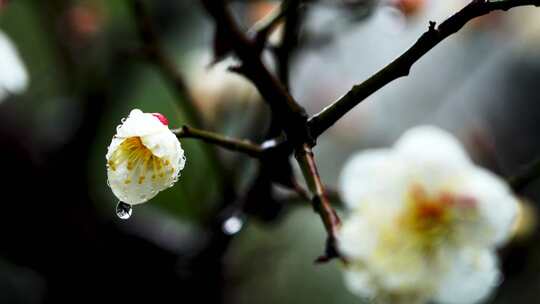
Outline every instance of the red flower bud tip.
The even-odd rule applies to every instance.
[[[152,113],[152,115],[158,119],[162,124],[168,126],[169,122],[168,120],[163,114],[159,113]]]
[[[425,0],[394,0],[394,4],[405,16],[410,17],[417,14],[425,5]]]

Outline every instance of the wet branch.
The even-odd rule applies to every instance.
[[[289,9],[286,16],[284,27],[282,40],[279,46],[274,49],[274,53],[277,61],[277,72],[282,83],[290,90],[290,63],[292,56],[298,45],[298,37],[303,17],[300,10],[301,4],[301,0],[290,0],[286,2]]]
[[[241,65],[233,70],[242,74],[252,81],[272,110],[272,124],[271,129],[283,130],[287,136],[288,145],[292,146],[296,152],[296,157],[303,170],[304,177],[308,183],[312,196],[311,200],[315,209],[319,214],[323,222],[328,235],[325,255],[318,260],[322,262],[339,256],[336,248],[337,234],[340,223],[338,216],[330,204],[319,176],[311,148],[314,144],[308,128],[306,111],[293,98],[289,93],[286,83],[288,82],[288,60],[291,49],[286,46],[283,54],[285,64],[281,64],[280,79],[276,78],[264,65],[261,59],[260,42],[250,40],[241,32],[223,0],[200,0],[208,13],[214,20],[219,31],[216,31],[216,35],[224,35],[218,39],[227,39],[234,53],[241,60]],[[299,21],[297,13],[286,14],[286,29],[289,22],[289,30],[285,32],[290,35],[287,41],[291,42],[296,39]],[[300,0],[291,0],[281,5],[290,5],[291,9],[289,12],[296,12],[300,4]],[[275,165],[289,166],[288,154],[286,157],[277,157],[283,163]],[[288,174],[293,174],[291,170]]]
[[[215,133],[186,126],[184,126],[181,128],[173,130],[173,133],[179,138],[193,138],[202,140],[204,142],[212,144],[224,148],[228,150],[234,151],[246,154],[252,157],[258,158],[262,157],[263,152],[263,148],[261,146],[251,142],[247,140],[236,139],[224,136],[220,134]]]
[[[255,23],[249,31],[251,33],[253,33],[254,39],[261,51],[265,46],[270,35],[276,28],[279,23],[288,15],[290,11],[296,9],[295,5],[291,5],[292,2],[299,2],[296,0],[284,0],[281,4],[266,16],[260,20]]]
[[[296,184],[295,189],[299,196],[310,201],[314,209],[320,216],[324,225],[327,235],[325,253],[316,260],[318,262],[327,262],[335,258],[340,258],[345,261],[344,257],[341,257],[337,248],[337,234],[340,224],[340,220],[336,212],[329,201],[327,192],[321,180],[311,147],[310,143],[306,142],[295,150],[295,156],[302,170],[303,175],[308,187],[309,193]],[[290,0],[283,4],[288,6],[289,10],[286,15],[282,40],[278,46],[274,49],[277,65],[277,72],[280,80],[288,90],[290,86],[290,64],[292,56],[298,45],[298,38],[303,18],[300,0]]]
[[[350,91],[319,113],[310,118],[309,123],[311,134],[314,138],[319,136],[353,108],[372,94],[391,82],[397,79],[408,75],[413,64],[444,39],[460,30],[467,22],[477,17],[485,15],[493,11],[501,10],[505,11],[515,7],[524,6],[540,6],[540,0],[508,0],[500,1],[474,0],[461,10],[446,20],[437,27],[435,22],[431,22],[428,31],[423,34],[414,45],[403,54],[381,70],[362,83],[354,86]]]
[[[337,247],[337,233],[340,226],[341,225],[339,217],[333,208],[329,200],[317,169],[313,153],[310,146],[306,144],[301,148],[296,151],[295,156],[299,163],[304,177],[312,194],[312,198],[311,199],[314,210],[319,213],[324,225],[327,235],[326,251],[324,256],[322,256],[316,261],[321,262],[325,262],[337,257],[340,257]]]
[[[310,138],[307,126],[307,115],[304,108],[299,105],[288,92],[286,88],[266,67],[261,60],[259,50],[255,42],[249,40],[246,36],[239,28],[227,6],[223,0],[200,0],[209,15],[213,18],[218,29],[217,33],[224,36],[219,39],[226,39],[229,43],[232,50],[241,62],[240,66],[234,68],[234,71],[245,76],[253,82],[263,98],[270,107],[274,116],[279,116],[285,131],[290,139],[298,143]]]

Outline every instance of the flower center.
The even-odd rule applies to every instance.
[[[133,182],[133,178],[135,178],[138,184],[143,184],[148,177],[150,177],[152,181],[162,179],[173,174],[174,170],[169,160],[160,158],[152,154],[151,150],[144,146],[140,138],[138,137],[131,137],[124,140],[113,154],[108,162],[109,167],[114,171],[116,171],[120,165],[126,163],[126,166],[129,173],[124,181],[125,184],[129,184]]]
[[[411,232],[418,245],[424,249],[429,251],[442,241],[451,239],[455,223],[468,214],[473,214],[475,203],[473,199],[457,195],[447,192],[443,192],[434,196],[429,196],[423,187],[419,185],[415,185],[411,187],[406,199],[406,209],[399,219],[401,226]]]

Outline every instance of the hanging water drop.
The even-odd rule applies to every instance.
[[[243,225],[243,221],[240,217],[236,216],[232,216],[223,222],[222,227],[224,233],[228,235],[233,235],[237,233],[242,229]]]
[[[125,220],[130,218],[132,214],[132,206],[126,203],[119,201],[116,207],[116,214],[120,219]]]

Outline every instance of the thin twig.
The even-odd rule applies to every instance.
[[[305,109],[296,102],[286,89],[284,85],[268,70],[261,60],[257,45],[246,37],[244,33],[240,30],[231,13],[223,0],[201,0],[201,2],[208,13],[215,21],[216,27],[220,29],[220,34],[224,35],[223,39],[228,39],[233,50],[242,63],[233,70],[249,78],[257,88],[261,95],[270,107],[275,116],[279,116],[289,139],[300,142],[311,139],[307,127],[307,115]]]
[[[255,23],[248,32],[253,34],[254,39],[261,51],[266,45],[268,38],[272,32],[276,29],[277,25],[284,19],[293,8],[292,4],[290,3],[298,0],[285,0],[278,6],[280,7],[275,8],[268,14],[260,20]]]
[[[344,260],[339,254],[337,247],[337,233],[341,224],[337,214],[331,205],[324,188],[317,169],[313,153],[310,146],[305,143],[302,148],[297,150],[295,154],[297,160],[300,165],[304,177],[312,194],[311,200],[315,211],[318,212],[322,220],[327,233],[327,239],[326,254],[317,260],[319,262],[325,262],[337,257],[339,257]]]
[[[327,235],[325,254],[318,258],[316,262],[326,262],[334,258],[340,258],[345,261],[340,255],[337,249],[337,234],[340,224],[340,219],[330,203],[325,188],[322,183],[311,148],[312,143],[306,142],[300,147],[296,149],[295,154],[309,189],[310,193],[306,191],[295,182],[294,188],[297,193],[311,201],[313,207],[320,216],[324,225]],[[283,38],[280,44],[275,50],[279,78],[288,90],[290,86],[289,74],[290,76],[290,64],[291,58],[298,45],[298,38],[302,20],[302,14],[300,10],[301,0],[291,0],[287,3],[290,8],[285,20],[285,25],[283,33]]]
[[[286,2],[289,9],[287,13],[284,27],[282,40],[279,46],[274,50],[277,58],[277,73],[281,81],[287,89],[290,89],[290,82],[289,78],[290,72],[290,64],[291,58],[298,45],[298,40],[299,32],[302,21],[302,15],[300,11],[301,1],[299,0],[290,0]]]
[[[306,201],[311,203],[311,198],[308,191],[302,187],[298,186],[290,190],[294,191],[289,195],[280,200],[284,203],[290,203],[296,205],[301,205],[305,206]],[[344,206],[344,203],[336,189],[330,189],[329,187],[325,187],[326,196],[327,196],[332,205],[338,209]]]
[[[540,6],[540,0],[510,0],[500,1],[474,0],[461,10],[446,20],[437,27],[435,22],[431,22],[428,31],[424,33],[412,47],[403,54],[381,70],[362,83],[354,86],[350,91],[319,113],[313,116],[309,121],[309,126],[312,136],[316,138],[362,101],[375,92],[394,80],[408,75],[413,64],[444,39],[460,30],[466,23],[475,18],[489,13],[493,11],[501,10],[505,11],[518,6]]]
[[[184,126],[181,128],[173,130],[173,134],[174,132],[178,138],[192,138],[199,139],[207,143],[213,144],[226,149],[243,153],[248,155],[252,157],[258,158],[262,157],[263,152],[263,148],[261,146],[251,142],[247,140],[236,139],[224,136],[220,134],[215,133],[186,126]]]

